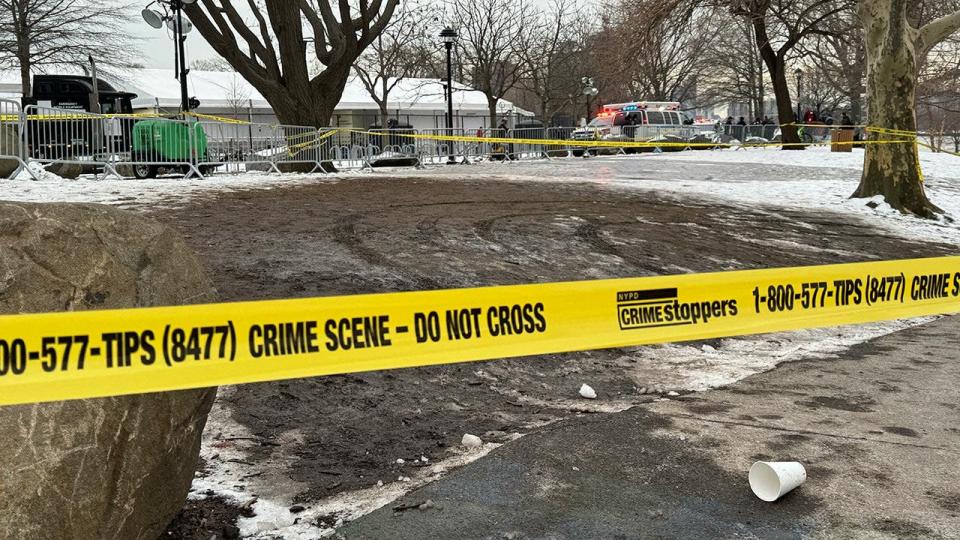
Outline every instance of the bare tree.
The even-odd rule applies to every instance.
[[[130,16],[130,5],[104,6],[102,1],[92,0],[0,0],[0,64],[19,68],[23,94],[26,98],[32,95],[31,73],[39,69],[87,66],[90,55],[109,72],[110,66],[121,66],[131,64],[134,58],[132,40],[126,32],[126,26]]]
[[[722,103],[748,103],[751,117],[764,117],[767,113],[765,106],[767,91],[764,63],[755,44],[753,25],[750,20],[740,16],[724,15],[717,12],[715,17],[708,24],[703,31],[715,33],[716,37],[705,52],[705,75],[699,82],[697,90],[697,103],[702,106],[714,105]]]
[[[804,78],[803,95],[798,96],[806,108],[812,110],[818,118],[822,119],[843,108],[849,108],[848,96],[845,85],[838,84],[837,80],[831,77],[817,65],[817,69],[808,70]]]
[[[249,110],[251,96],[251,92],[248,86],[239,74],[231,73],[229,81],[225,84],[214,83],[223,90],[223,96],[227,104],[229,110],[234,119],[240,119],[242,113]]]
[[[933,48],[926,57],[917,59],[920,64],[917,87],[918,128],[926,133],[928,140],[935,151],[942,151],[947,138],[953,140],[955,150],[960,136],[960,34],[954,34]],[[911,19],[921,25],[953,11],[960,10],[960,0],[922,0],[913,6]]]
[[[354,63],[366,47],[372,43],[388,24],[399,0],[268,0],[202,0],[195,4],[186,5],[185,9],[196,28],[217,53],[225,59],[268,100],[279,120],[286,124],[305,124],[321,127],[328,125],[336,105],[340,100]],[[317,74],[312,75],[307,55],[311,49],[322,68]],[[246,21],[237,7],[239,2],[253,14],[253,21]],[[305,30],[312,32],[312,36],[305,35]]]
[[[449,7],[459,29],[458,49],[460,62],[466,70],[472,87],[484,94],[487,101],[491,127],[496,126],[498,104],[507,92],[517,86],[524,76],[525,63],[521,61],[521,53],[527,43],[527,33],[530,27],[530,12],[523,0],[449,0]]]
[[[674,101],[685,101],[695,96],[699,76],[706,66],[707,52],[716,36],[702,31],[713,15],[713,10],[710,6],[684,0],[621,0],[617,11],[621,36],[619,40],[620,56],[630,60],[618,63],[626,68],[632,96],[637,99],[648,99]]]
[[[226,72],[236,71],[227,61],[220,57],[211,57],[209,58],[203,58],[192,61],[190,67],[194,70],[203,71]]]
[[[909,8],[915,3],[908,0],[859,0],[859,14],[863,25],[867,52],[867,83],[870,124],[889,130],[912,132],[916,130],[916,94],[919,68],[923,61],[936,46],[960,30],[960,9],[927,23],[914,25],[908,19]],[[859,186],[853,197],[871,197],[880,195],[894,208],[923,217],[934,217],[940,210],[928,200],[924,191],[920,169],[918,150],[914,144],[871,144],[866,147],[865,165]],[[871,139],[890,138],[887,134],[872,134]]]
[[[838,103],[842,101],[849,109],[850,115],[854,122],[859,123],[863,114],[862,95],[865,90],[866,66],[866,52],[862,34],[855,10],[850,9],[837,13],[821,22],[824,31],[799,44],[800,54],[808,59],[813,68],[808,86],[815,101],[820,97],[820,102],[832,101]],[[838,99],[837,94],[843,94],[843,100]]]
[[[544,124],[549,124],[554,113],[566,105],[570,105],[581,90],[581,78],[586,75],[583,59],[584,39],[589,29],[585,12],[576,0],[552,0],[547,10],[534,17],[529,30],[527,44],[521,52],[526,66],[521,87],[535,98],[537,111]]]
[[[416,2],[405,2],[395,13],[390,22],[354,64],[354,70],[367,92],[378,106],[380,113],[380,126],[386,128],[389,111],[389,95],[404,79],[414,76],[428,60],[431,40],[428,27],[424,21],[433,19],[433,9],[430,5]]]
[[[782,140],[786,149],[802,149],[797,128],[790,120],[793,116],[793,106],[787,76],[788,57],[802,40],[811,36],[827,33],[822,23],[853,7],[853,0],[722,0],[732,13],[749,19],[753,25],[755,42],[769,73],[777,103],[778,118],[782,126]]]

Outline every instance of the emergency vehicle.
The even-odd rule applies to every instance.
[[[682,135],[684,128],[693,122],[684,112],[680,111],[681,104],[676,102],[640,101],[625,103],[604,105],[602,111],[587,125],[574,131],[570,137],[574,140],[634,140],[647,141],[671,135],[676,136]]]

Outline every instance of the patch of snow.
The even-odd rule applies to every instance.
[[[156,207],[178,207],[195,198],[226,192],[259,189],[273,189],[299,185],[326,182],[337,182],[344,177],[344,173],[322,175],[312,174],[271,174],[255,172],[227,175],[209,175],[204,178],[163,177],[145,180],[84,176],[75,180],[68,180],[39,168],[32,168],[40,179],[35,181],[23,170],[15,179],[0,180],[0,198],[7,201],[30,202],[66,202],[97,203],[125,207],[147,206]]]
[[[291,513],[292,497],[301,491],[288,476],[286,456],[275,454],[257,463],[250,462],[245,448],[254,446],[257,440],[246,428],[232,419],[222,399],[218,399],[211,412],[203,436],[201,456],[206,463],[206,470],[195,477],[190,495],[194,500],[216,495],[240,505],[252,502],[253,517],[239,519],[238,526],[242,538],[303,540],[332,537],[339,526],[391,503],[403,495],[439,478],[450,470],[465,465],[482,457],[502,445],[495,443],[484,443],[465,449],[428,467],[423,467],[410,476],[400,476],[397,481],[385,484],[381,480],[369,488],[342,493],[312,504],[300,503],[297,513]],[[335,517],[335,522],[324,528],[316,526],[319,519]],[[229,396],[235,387],[221,387],[219,397]],[[297,444],[277,446],[277,452],[284,453],[283,446],[293,449]]]
[[[732,384],[749,376],[770,370],[784,362],[833,358],[855,345],[899,331],[931,322],[938,317],[921,318],[829,328],[810,329],[780,333],[723,339],[715,349],[681,344],[670,344],[638,347],[629,350],[621,363],[638,385],[648,385],[655,376],[656,383],[686,391],[703,391]]]

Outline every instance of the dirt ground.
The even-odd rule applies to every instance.
[[[666,199],[647,192],[618,190],[593,184],[450,181],[427,178],[393,179],[380,176],[282,189],[226,193],[175,209],[147,213],[181,231],[208,269],[224,301],[302,297],[635,276],[941,255],[952,252],[949,246],[913,243],[878,231],[854,218],[832,214],[813,215],[777,209],[727,207]],[[584,380],[604,389],[613,402],[630,405],[649,401],[670,390],[670,381],[635,367],[628,350],[620,349],[240,386],[223,403],[256,440],[244,447],[253,461],[270,457],[283,439],[290,477],[303,486],[293,502],[309,502],[408,475],[416,458],[443,459],[466,431],[496,442],[570,415],[604,411],[601,404],[587,406],[571,398]],[[222,538],[239,512],[209,502],[191,504],[170,528],[167,538]],[[293,443],[284,436],[293,430],[298,434]]]

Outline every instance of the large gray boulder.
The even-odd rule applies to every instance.
[[[0,408],[0,538],[89,539],[156,539],[183,505],[197,464],[201,434],[216,390],[200,390]],[[94,205],[0,203],[0,312],[9,313],[120,308],[210,302],[216,294],[197,260],[176,233],[161,224],[122,211]]]

